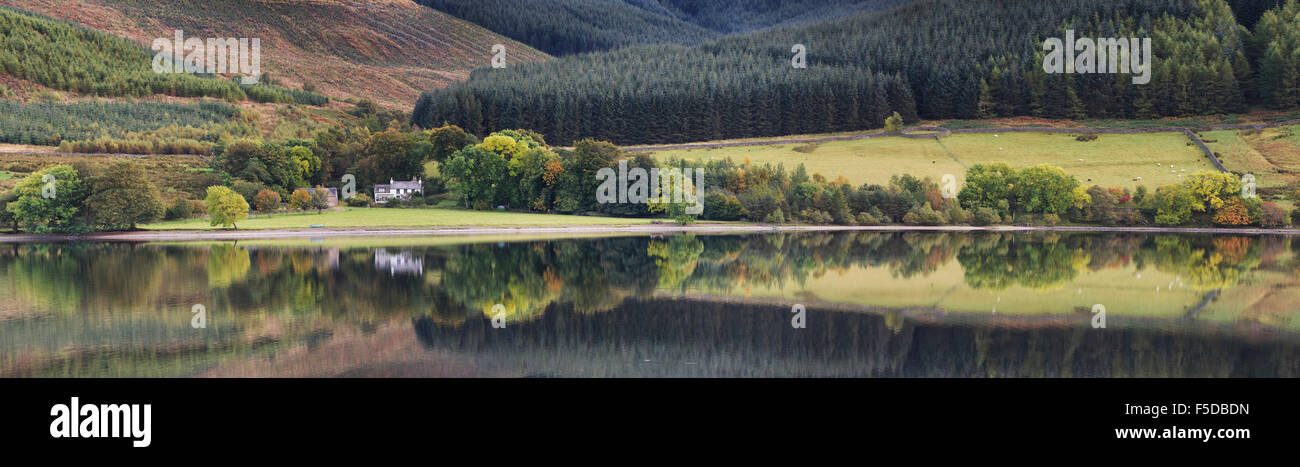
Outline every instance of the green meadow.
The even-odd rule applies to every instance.
[[[1212,164],[1180,133],[1102,134],[1094,141],[1078,142],[1075,135],[1039,133],[1007,133],[1003,134],[954,134],[941,140],[889,137],[820,143],[655,151],[654,156],[662,161],[673,157],[698,160],[732,159],[735,163],[784,164],[789,171],[802,162],[810,174],[818,173],[830,180],[842,175],[854,184],[870,183],[885,184],[893,175],[906,173],[939,181],[945,174],[952,174],[963,181],[966,168],[974,164],[1004,162],[1018,168],[1045,163],[1061,167],[1087,185],[1116,186],[1134,188],[1139,185],[1153,187],[1181,182],[1182,178],[1200,170],[1213,170]]]

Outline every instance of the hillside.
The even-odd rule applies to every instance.
[[[698,44],[725,35],[771,27],[796,25],[837,18],[899,5],[913,0],[797,0],[778,2],[765,0],[416,0],[422,4],[480,25],[554,55],[561,55],[617,49],[625,46],[664,43],[688,45]]]
[[[421,4],[483,26],[553,55],[561,55],[613,49],[630,45],[666,42],[685,44],[693,44],[718,37],[715,32],[664,14],[655,14],[616,0],[470,0],[417,0]],[[522,2],[528,8],[519,8]]]
[[[262,69],[273,81],[290,88],[313,89],[331,97],[369,99],[387,107],[408,108],[420,91],[438,88],[466,79],[472,69],[490,65],[492,44],[507,44],[509,63],[545,60],[547,55],[464,21],[405,0],[374,0],[362,2],[334,0],[233,0],[214,2],[191,0],[145,1],[113,0],[87,0],[70,3],[58,0],[0,0],[0,4],[79,24],[85,27],[125,37],[147,48],[156,37],[171,37],[173,29],[184,30],[187,37],[235,37],[260,38],[262,50]]]
[[[804,26],[760,31],[688,47],[660,44],[573,56],[496,73],[475,74],[467,83],[423,94],[412,120],[422,126],[448,121],[477,133],[517,127],[533,128],[561,145],[586,136],[630,145],[847,131],[881,127],[884,117],[897,110],[906,120],[1030,116],[1057,119],[1094,118],[1139,119],[1241,112],[1252,104],[1285,109],[1296,108],[1300,89],[1287,85],[1296,79],[1295,15],[1282,14],[1260,24],[1270,26],[1254,36],[1238,22],[1224,0],[1109,1],[1097,0],[931,0],[910,3],[892,10]],[[1153,64],[1149,83],[1134,85],[1130,74],[1048,74],[1043,71],[1043,38],[1064,37],[1066,29],[1077,29],[1083,36],[1151,37]],[[807,69],[791,66],[792,44],[807,46]]]
[[[743,33],[765,28],[801,25],[875,11],[883,10],[908,3],[915,0],[790,0],[774,2],[770,0],[624,0],[628,3],[649,11],[660,12],[723,34]]]

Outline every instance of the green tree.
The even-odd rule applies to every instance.
[[[318,211],[318,213],[329,208],[328,191],[320,185],[317,185],[311,192],[309,204],[309,207]]]
[[[502,200],[498,190],[507,180],[509,170],[507,161],[500,155],[476,145],[463,149],[455,154],[449,162],[443,167],[442,174],[454,183],[466,207],[470,207],[496,204]]]
[[[1205,206],[1185,185],[1170,185],[1158,188],[1154,194],[1148,196],[1148,202],[1154,209],[1156,213],[1155,222],[1164,225],[1179,225],[1190,221],[1194,210],[1199,206]]]
[[[422,151],[422,146],[414,144],[418,141],[425,144],[424,148],[428,147],[427,142],[417,135],[409,135],[394,129],[390,129],[373,135],[364,148],[365,158],[358,164],[360,174],[369,184],[384,182],[390,179],[407,180],[423,177],[425,155]]]
[[[262,142],[252,139],[239,139],[219,149],[219,154],[214,160],[218,168],[233,176],[245,177],[248,166],[253,159],[260,159],[262,148]],[[264,181],[254,178],[244,178],[250,181]]]
[[[17,194],[12,190],[0,193],[0,226],[6,226],[10,227],[12,232],[18,233],[19,226],[16,215],[7,209],[9,204],[17,200]]]
[[[69,165],[56,165],[34,173],[18,184],[13,190],[18,199],[6,206],[25,231],[36,233],[68,233],[82,231],[86,228],[83,221],[78,215],[81,211],[89,190],[77,171]]]
[[[985,207],[996,210],[1001,217],[1009,214],[1010,203],[1001,203],[1008,209],[999,209],[999,201],[1011,201],[1012,187],[1017,184],[1018,173],[1006,163],[993,163],[991,164],[976,164],[967,170],[965,184],[958,194],[958,199],[962,207],[969,210]]]
[[[322,168],[322,162],[320,157],[314,154],[310,148],[303,146],[293,146],[288,149],[288,154],[298,166],[302,180],[309,180],[318,175]]]
[[[1078,180],[1068,174],[1061,168],[1043,164],[1021,170],[1017,176],[1017,182],[1012,190],[1018,208],[1029,213],[1054,214],[1060,215],[1066,212],[1074,203],[1074,189],[1079,186]]]
[[[428,131],[428,139],[432,146],[431,153],[432,159],[440,164],[444,163],[455,153],[464,148],[478,143],[478,139],[474,136],[467,133],[457,125],[447,125]]]
[[[95,179],[91,195],[86,199],[86,206],[92,223],[98,228],[110,230],[135,229],[137,224],[156,220],[164,214],[164,208],[158,190],[148,178],[142,166],[134,162],[121,162],[111,165],[103,175]]]
[[[903,128],[904,122],[903,117],[896,111],[889,117],[885,119],[884,126],[884,130],[887,132],[900,132]]]
[[[207,189],[207,196],[205,200],[206,209],[210,219],[210,226],[231,226],[237,231],[237,222],[248,218],[249,205],[244,198],[227,187],[221,186],[212,186]]]

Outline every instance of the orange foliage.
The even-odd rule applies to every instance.
[[[1249,225],[1252,221],[1245,203],[1238,198],[1233,198],[1226,201],[1222,207],[1216,210],[1213,220],[1216,224],[1232,226]]]

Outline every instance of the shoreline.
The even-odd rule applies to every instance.
[[[648,235],[682,233],[723,234],[811,232],[1066,232],[1211,234],[1264,235],[1300,235],[1300,229],[1140,227],[1062,226],[851,226],[696,224],[692,225],[660,224],[636,225],[576,226],[572,225],[537,226],[450,226],[426,228],[393,228],[375,227],[308,229],[226,230],[184,230],[109,232],[80,235],[50,234],[0,234],[0,243],[30,243],[78,241],[135,242],[263,239],[292,238],[439,236],[462,236],[563,234],[588,235],[641,234]]]

